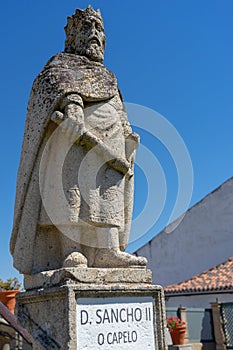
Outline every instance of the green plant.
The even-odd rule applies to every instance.
[[[173,316],[166,318],[166,319],[168,327],[172,329],[179,328],[186,325],[186,322],[182,321],[181,320],[181,319],[175,316]]]
[[[15,276],[14,278],[10,278],[6,281],[4,282],[0,277],[0,291],[12,290],[16,290],[20,289],[21,285],[21,284]]]

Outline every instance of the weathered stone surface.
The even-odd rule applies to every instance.
[[[92,7],[88,5],[88,8],[84,10],[77,9],[74,15],[68,18],[68,22],[65,28],[66,34],[65,51],[68,52],[88,57],[90,59],[99,62],[103,62],[105,45],[105,39],[103,21],[101,14],[99,10],[94,11]],[[90,26],[92,27],[93,35],[94,36],[90,36]],[[80,33],[77,36],[77,30]]]
[[[89,7],[85,10],[77,10],[73,16],[68,18],[68,23],[65,29],[67,36],[65,47],[65,52],[59,53],[50,59],[42,71],[34,81],[29,102],[23,145],[18,175],[15,207],[14,224],[11,240],[11,250],[14,260],[14,266],[22,273],[29,275],[44,271],[80,265],[92,267],[115,268],[124,268],[138,266],[146,266],[146,259],[128,254],[124,252],[128,242],[131,222],[133,201],[133,170],[135,151],[139,143],[139,136],[133,133],[128,121],[123,101],[118,88],[115,75],[102,65],[105,45],[105,38],[101,14]]]
[[[118,344],[117,349],[132,349],[138,350],[151,349],[166,350],[165,337],[165,323],[164,302],[163,289],[159,286],[150,286],[141,284],[121,285],[100,285],[96,284],[81,284],[74,286],[66,286],[25,292],[17,295],[17,308],[16,312],[21,323],[30,333],[34,338],[36,350],[60,349],[81,350],[85,348],[82,343],[77,344],[81,325],[77,315],[77,301],[82,303],[82,300],[90,305],[101,298],[105,299],[105,302],[111,304],[113,299],[118,302],[117,308],[124,310],[127,306],[128,302],[135,303],[140,302],[134,306],[129,303],[129,311],[142,308],[142,301],[150,299],[153,305],[154,311],[151,319],[154,329],[154,341],[155,347],[151,344],[144,344],[145,348],[136,346],[143,343],[143,332],[138,328],[144,324],[146,328],[146,320],[137,318],[137,322],[135,324],[128,320],[124,320],[125,330],[133,330],[137,332],[137,340],[126,347]],[[105,327],[110,321],[106,319],[104,323],[99,312],[100,317],[89,321],[95,323],[102,322],[100,332],[105,335],[108,331],[109,327]],[[116,322],[112,321],[112,331],[121,332],[122,322]],[[88,347],[89,350],[99,348],[96,338],[92,338],[90,331],[87,335],[92,343],[98,345],[94,347]],[[87,312],[90,310],[83,305],[82,309]],[[105,310],[104,303],[99,309]],[[106,349],[116,349],[110,345]],[[144,331],[145,341],[147,336]],[[34,316],[37,315],[36,323]]]
[[[94,283],[106,285],[107,284],[133,284],[138,283],[143,284],[147,284],[151,285],[152,278],[152,274],[150,270],[142,268],[121,269],[117,268],[112,269],[102,268],[81,268],[64,268],[56,270],[52,270],[38,273],[33,275],[25,275],[24,280],[24,286],[26,290],[34,289],[39,288],[47,288],[50,286],[55,286],[65,282],[69,284],[80,283]]]
[[[26,292],[17,295],[16,313],[20,322],[34,338],[34,350],[63,349],[71,350],[98,349],[104,340],[104,349],[114,350],[116,344],[110,343],[111,328],[118,328],[118,340],[124,339],[124,344],[117,343],[123,350],[132,349],[131,338],[135,349],[165,350],[165,314],[163,290],[160,286],[151,286],[151,271],[146,269],[146,259],[124,252],[128,242],[132,215],[133,195],[133,171],[135,151],[139,143],[139,136],[132,132],[114,74],[105,68],[102,63],[105,44],[102,17],[89,6],[86,10],[79,10],[69,19],[66,29],[67,38],[64,53],[59,53],[52,58],[34,81],[28,107],[28,111],[17,184],[14,225],[11,240],[11,249],[14,259],[14,266],[25,275],[24,281]],[[105,328],[105,321],[99,321],[99,307],[102,311],[115,309],[117,319],[112,326],[106,317],[109,326]],[[88,313],[92,315],[89,324],[96,327],[93,334],[82,317]],[[131,312],[135,312],[134,318],[130,323]],[[120,317],[127,311],[127,319]]]

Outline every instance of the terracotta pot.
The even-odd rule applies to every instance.
[[[17,290],[7,290],[5,291],[1,291],[0,294],[0,300],[13,314],[16,302],[15,295],[21,291]]]
[[[182,345],[184,344],[184,340],[186,331],[186,326],[181,326],[177,328],[171,328],[169,329],[171,336],[173,344],[174,345]]]

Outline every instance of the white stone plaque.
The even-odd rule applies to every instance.
[[[127,297],[123,298],[77,298],[77,349],[82,350],[86,349],[91,350],[127,350],[131,349],[138,350],[142,350],[155,349],[154,317],[153,302],[153,297]]]

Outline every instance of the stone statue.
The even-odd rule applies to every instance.
[[[133,166],[136,149],[139,143],[139,136],[132,132],[114,74],[104,67],[103,63],[105,44],[105,37],[101,13],[90,6],[84,10],[78,9],[68,20],[65,30],[66,34],[65,51],[52,57],[34,81],[29,101],[23,144],[17,182],[14,223],[11,239],[11,249],[14,259],[14,266],[22,273],[30,275],[49,270],[78,266],[108,268],[123,267],[146,267],[146,259],[123,252],[128,244],[132,213],[133,193]]]

